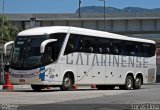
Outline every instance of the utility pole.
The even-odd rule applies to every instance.
[[[105,7],[106,9],[105,2],[107,1],[103,0],[98,0],[104,2],[104,32],[106,30],[105,25],[106,24],[105,21],[106,16],[105,15],[106,12]]]
[[[81,6],[81,0],[79,0],[79,14],[79,18],[81,18],[81,9],[80,8],[81,8],[80,4]]]

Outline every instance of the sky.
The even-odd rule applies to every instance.
[[[0,0],[0,13],[2,13],[3,7],[3,1],[5,1],[5,5],[4,10],[5,13],[75,13],[75,12],[78,7],[79,0]],[[151,9],[154,8],[160,8],[160,0],[106,0],[106,6],[109,7],[107,6],[123,9],[121,8],[130,7],[138,7]],[[98,0],[81,0],[81,7],[86,6],[103,6],[103,2]]]

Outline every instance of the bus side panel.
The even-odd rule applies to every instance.
[[[44,83],[49,84],[55,85],[59,85],[59,64],[52,64],[45,66],[45,79]]]
[[[75,54],[70,54],[62,56],[61,55],[59,62],[58,60],[59,66],[59,77],[60,75],[59,79],[59,83],[62,84],[64,75],[68,72],[72,72],[74,74],[74,78],[75,82],[77,79],[77,65],[73,64],[75,63],[76,56],[77,58],[77,53],[73,53]]]
[[[155,83],[156,81],[156,67],[154,66],[148,66],[150,67],[146,69],[146,74],[144,76],[144,84]]]
[[[77,84],[82,85],[90,85],[92,82],[92,76],[94,65],[93,59],[94,55],[95,54],[89,53],[77,53],[77,56],[75,60],[74,64],[76,64],[78,68],[77,71],[78,71],[77,74]]]
[[[74,77],[74,80],[76,81],[77,71],[77,65],[65,64],[60,64],[60,68],[59,75],[60,75],[59,80],[59,84],[62,85],[64,76],[66,73],[73,73]],[[76,83],[76,82],[75,82],[75,83]]]
[[[125,66],[127,67],[121,67],[121,71],[120,78],[121,76],[120,84],[125,84],[127,74],[128,75],[129,74],[133,74],[133,76],[135,72],[135,68],[133,67],[129,67]]]
[[[119,84],[121,83],[121,77],[120,76],[121,72],[120,67],[115,67],[107,66],[106,69],[105,79],[105,83],[106,85]]]
[[[105,62],[106,58],[106,55],[98,54],[93,54],[93,56],[92,56],[90,61],[92,61],[90,64],[92,68],[92,83],[95,84],[100,84],[104,85],[105,83],[105,73],[106,69],[105,71],[106,66]]]
[[[92,73],[93,69],[92,71],[92,66],[84,65],[78,65],[78,69],[77,80],[77,84],[82,85],[87,85],[91,84],[92,80]]]
[[[106,74],[105,70],[105,66],[95,66],[93,67],[92,78],[92,83],[95,84],[105,84],[105,72]]]
[[[144,84],[150,83],[154,83],[156,80],[156,67],[157,69],[156,62],[156,56],[152,56],[154,57],[145,58],[145,63],[144,67],[145,69],[145,73],[143,73],[144,77],[144,81],[143,79]]]
[[[114,85],[120,85],[125,84],[126,75],[129,73],[134,73],[134,66],[132,67],[128,62],[128,58],[127,56],[109,55],[107,57],[108,60],[106,64],[106,69],[105,80],[105,84]]]

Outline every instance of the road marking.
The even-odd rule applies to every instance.
[[[102,97],[110,95],[117,95],[130,92],[133,90],[128,91],[126,90],[79,90],[77,91],[60,91],[42,92],[31,92],[33,91],[26,92],[22,91],[12,92],[0,92],[0,104],[41,104],[54,103],[66,101],[71,101],[83,99],[92,98]]]

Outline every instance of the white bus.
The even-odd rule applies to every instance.
[[[71,90],[73,85],[90,85],[94,84],[99,89],[114,89],[115,86],[119,86],[120,89],[124,89],[128,90],[133,89],[139,89],[142,84],[154,83],[156,78],[156,46],[154,41],[150,40],[129,37],[121,35],[93,30],[73,27],[61,26],[53,26],[49,27],[42,27],[30,29],[20,32],[17,36],[14,42],[13,47],[11,54],[11,58],[9,71],[10,75],[10,79],[13,84],[30,84],[34,91],[39,91],[45,87],[49,86],[58,87],[62,90]]]

